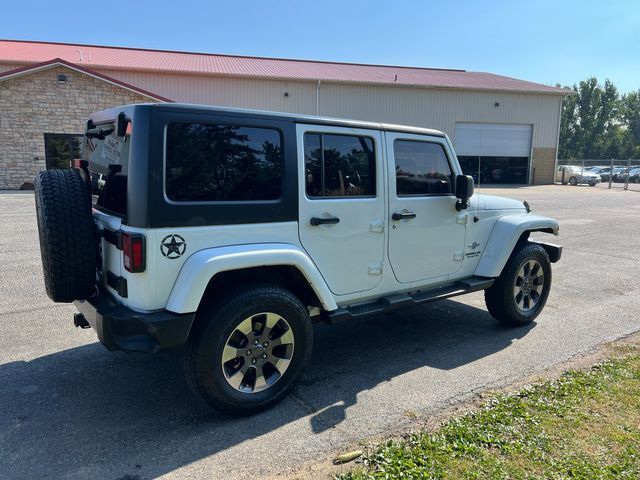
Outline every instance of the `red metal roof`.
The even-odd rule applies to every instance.
[[[59,65],[74,69],[81,72],[129,90],[163,102],[173,102],[172,100],[127,83],[87,68],[83,66],[71,63],[59,58],[55,58],[48,61],[31,64],[20,67],[0,73],[0,82],[4,80],[18,76],[25,75],[33,72],[52,68]]]
[[[185,52],[71,44],[6,40],[0,40],[0,63],[15,64],[27,64],[43,62],[56,58],[93,70],[102,68],[187,74],[237,76],[296,80],[359,83],[481,90],[566,94],[567,90],[489,73],[457,70],[375,65],[238,56]]]

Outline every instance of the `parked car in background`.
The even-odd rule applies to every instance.
[[[579,166],[564,166],[558,166],[556,173],[556,181],[562,184],[578,185],[579,184],[588,184],[593,186],[602,181],[599,175],[588,171]]]
[[[640,167],[635,167],[637,168],[632,168],[629,172],[628,176],[629,178],[629,183],[640,183]]]
[[[618,183],[622,183],[626,182],[628,176],[631,169],[632,168],[625,168],[621,171],[617,173],[614,173],[613,180],[613,181]]]
[[[602,172],[609,169],[611,167],[601,166],[591,166],[585,169],[585,170],[591,173],[598,174],[598,175]]]
[[[623,166],[614,166],[613,171],[611,174],[611,170],[611,168],[608,168],[600,172],[601,181],[606,182],[604,181],[608,182],[612,173],[613,175],[613,179],[615,179],[615,176],[623,171],[625,167]]]

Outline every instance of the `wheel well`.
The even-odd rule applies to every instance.
[[[517,247],[526,242],[527,242],[529,238],[531,233],[537,232],[541,232],[550,234],[554,234],[554,230],[550,227],[540,227],[542,228],[537,228],[528,230],[522,233],[518,240],[517,244],[516,242],[516,247]],[[515,251],[515,246],[514,249]]]
[[[510,255],[501,272],[502,273],[508,262],[513,256],[517,254],[518,250],[525,244],[528,242],[531,233],[536,232],[542,232],[552,234],[554,233],[552,227],[543,227],[541,228],[537,228],[525,231],[521,234],[513,249],[512,250]]]
[[[296,267],[288,265],[272,266],[255,267],[243,269],[220,272],[213,276],[208,284],[202,299],[213,297],[223,291],[231,289],[250,282],[262,282],[278,285],[290,291],[300,299],[306,306],[322,307],[321,302],[305,277]]]

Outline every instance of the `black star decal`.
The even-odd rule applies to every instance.
[[[178,235],[168,235],[162,240],[161,245],[161,251],[164,256],[170,259],[174,259],[179,257],[183,254],[186,249],[186,244],[185,239]]]

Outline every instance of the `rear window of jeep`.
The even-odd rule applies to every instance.
[[[283,165],[282,141],[280,131],[275,129],[215,124],[175,122],[168,124],[166,132],[166,150],[165,181],[166,195],[169,200],[179,202],[227,201],[259,201],[280,199],[282,193]]]
[[[128,171],[130,161],[131,139],[132,124],[130,123],[124,138],[115,135],[115,123],[105,123],[95,127],[92,132],[87,132],[82,150],[82,158],[89,161],[93,204],[110,213],[120,216],[126,216],[127,211],[127,193]]]

